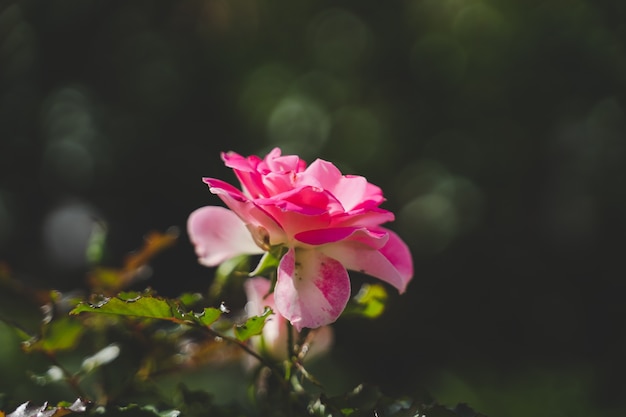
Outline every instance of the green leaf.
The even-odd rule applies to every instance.
[[[250,318],[243,324],[235,327],[235,335],[239,341],[244,341],[255,335],[259,335],[262,331],[266,320],[273,312],[270,308],[266,307],[262,315],[258,316],[254,316]]]
[[[124,316],[131,316],[145,318],[160,319],[174,321],[179,321],[168,300],[150,296],[146,297],[142,296],[138,298],[127,298],[125,293],[122,298],[116,297],[108,298],[97,304],[90,304],[82,303],[76,306],[69,314],[74,315],[84,312],[119,315]]]
[[[193,306],[203,299],[202,295],[198,293],[184,293],[177,298],[180,302],[182,306],[189,308]]]
[[[194,315],[198,323],[208,327],[209,326],[219,319],[222,313],[219,309],[215,308],[209,308],[204,308],[203,312]]]
[[[100,314],[106,314],[135,317],[146,319],[154,319],[170,321],[181,324],[196,324],[202,326],[208,326],[212,324],[220,317],[221,313],[219,309],[211,308],[206,308],[200,313],[190,313],[182,310],[180,301],[161,298],[151,295],[137,295],[138,293],[126,292],[114,297],[106,298],[97,303],[82,303],[76,306],[69,314],[74,315],[86,312]]]
[[[359,291],[349,302],[341,316],[359,316],[371,319],[377,318],[384,312],[386,301],[388,296],[384,286],[379,284],[364,284]]]
[[[122,301],[131,302],[137,301],[137,300],[143,296],[148,295],[147,293],[143,292],[131,291],[127,291],[129,292],[121,292],[117,294],[117,298],[121,299]]]
[[[67,350],[74,348],[84,332],[83,324],[78,321],[69,317],[63,317],[51,321],[42,326],[40,337],[23,342],[22,346],[25,352],[37,351],[41,351],[50,353]]]

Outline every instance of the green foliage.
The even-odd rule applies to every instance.
[[[262,315],[248,318],[244,324],[238,325],[235,328],[235,334],[238,340],[242,341],[242,342],[247,340],[251,337],[256,335],[260,335],[262,331],[265,324],[266,319],[273,313],[272,309],[266,307]]]
[[[364,284],[355,296],[351,299],[350,299],[346,308],[342,314],[342,317],[357,316],[372,319],[379,317],[384,311],[386,302],[388,296],[385,287],[379,284]]]
[[[78,321],[70,317],[62,317],[49,322],[45,322],[42,326],[40,335],[30,340],[23,342],[22,347],[27,351],[40,351],[50,353],[73,349],[76,345],[83,334],[85,330],[82,324]]]
[[[121,293],[115,297],[105,297],[93,303],[81,303],[74,308],[69,314],[74,315],[86,312],[98,314],[107,314],[123,316],[128,316],[146,319],[154,319],[171,321],[180,324],[197,324],[203,326],[209,326],[215,322],[221,315],[221,310],[214,308],[206,308],[200,313],[186,312],[182,309],[181,302],[177,300],[170,300],[154,296],[150,294],[128,293]]]
[[[267,319],[274,312],[268,307],[261,315],[248,318],[242,325],[236,318],[231,320],[221,309],[203,306],[199,314],[190,310],[206,301],[198,294],[184,294],[177,298],[158,297],[150,289],[142,292],[123,291],[113,296],[92,296],[89,301],[74,302],[68,316],[55,313],[65,296],[59,292],[50,297],[49,314],[44,317],[38,336],[27,343],[24,351],[29,354],[41,351],[54,363],[45,374],[36,377],[37,382],[48,386],[64,383],[85,399],[95,389],[105,392],[97,402],[120,395],[117,401],[87,410],[77,406],[83,404],[18,408],[6,417],[29,417],[33,416],[60,417],[65,414],[84,413],[107,417],[141,416],[152,417],[203,416],[208,414],[227,417],[244,415],[307,416],[392,416],[399,417],[421,415],[432,417],[477,417],[465,409],[462,414],[455,409],[446,408],[431,401],[424,402],[417,398],[394,398],[386,396],[376,387],[363,384],[347,394],[328,397],[324,394],[323,386],[304,366],[296,354],[281,365],[267,360],[245,343],[251,338],[261,334]],[[228,351],[224,341],[242,354],[254,356],[266,372],[259,372],[256,385],[264,387],[265,393],[248,404],[217,404],[210,392],[189,389],[180,384],[173,395],[165,395],[156,389],[146,391],[148,381],[158,382],[154,378],[161,373],[178,372],[201,365],[214,351],[223,357]],[[366,284],[352,301],[354,309],[348,314],[372,318],[382,313],[387,295],[382,286]],[[100,338],[99,350],[86,356],[77,372],[66,368],[57,357],[59,353],[78,349],[80,340],[87,332]],[[134,375],[111,386],[107,384],[93,386],[91,375],[97,372],[100,377],[114,373]],[[130,341],[106,344],[108,328],[133,330]],[[196,356],[182,357],[179,342],[186,339],[193,340],[200,353]],[[128,359],[124,359],[124,351],[140,348],[141,352],[140,362],[128,368]],[[142,390],[147,397],[147,402],[136,396]],[[98,318],[117,317],[114,321],[91,320]],[[169,322],[177,326],[164,327],[156,324]],[[276,260],[270,259],[265,265],[272,265]]]

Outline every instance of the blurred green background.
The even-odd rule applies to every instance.
[[[442,403],[465,402],[489,416],[614,416],[626,414],[626,314],[623,258],[626,223],[626,122],[624,106],[626,82],[626,2],[605,0],[408,0],[404,1],[254,0],[117,1],[113,0],[15,0],[0,5],[0,261],[26,284],[67,290],[81,287],[88,264],[84,249],[94,228],[107,226],[105,263],[119,264],[126,253],[140,246],[146,232],[176,226],[183,232],[179,244],[156,258],[148,285],[164,295],[206,290],[213,272],[198,265],[184,231],[187,214],[199,206],[219,203],[200,180],[204,175],[235,181],[218,157],[221,150],[260,155],[276,145],[309,161],[319,157],[335,162],[345,173],[361,174],[382,188],[398,220],[390,225],[412,246],[416,275],[405,296],[392,295],[386,315],[375,321],[339,321],[333,358],[350,380],[374,382],[391,394],[427,389]],[[0,391],[11,392],[24,379],[27,363],[10,331],[0,325]]]

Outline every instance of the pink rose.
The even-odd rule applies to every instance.
[[[280,315],[274,314],[268,317],[260,337],[252,337],[251,342],[258,352],[275,360],[281,361],[287,358],[287,332],[286,319]],[[275,311],[274,294],[270,293],[271,282],[267,279],[260,277],[254,277],[245,281],[244,287],[247,298],[246,310],[249,317],[262,315],[266,306]],[[310,359],[328,351],[333,341],[333,333],[331,327],[325,326],[313,331],[308,337],[306,358]],[[293,339],[297,341],[297,335],[293,334]]]
[[[396,234],[380,225],[394,219],[393,213],[378,207],[384,200],[381,189],[360,176],[344,175],[330,162],[318,159],[308,166],[296,155],[281,156],[280,149],[275,148],[263,159],[256,156],[244,157],[233,152],[221,154],[226,166],[233,169],[242,186],[242,191],[223,181],[211,178],[204,178],[211,192],[219,196],[230,209],[209,206],[198,209],[189,216],[188,231],[201,263],[208,266],[214,266],[231,257],[242,254],[258,254],[278,245],[286,247],[287,251],[280,261],[274,293],[276,310],[294,325],[299,332],[302,328],[315,328],[334,322],[344,309],[350,295],[350,282],[346,269],[354,270],[379,278],[403,292],[413,275],[412,259],[407,246]]]

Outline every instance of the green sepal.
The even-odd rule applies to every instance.
[[[284,245],[279,245],[271,247],[269,251],[264,253],[261,259],[255,269],[251,272],[249,274],[250,277],[259,276],[271,276],[277,269],[279,265],[280,261],[282,257],[288,250]]]

